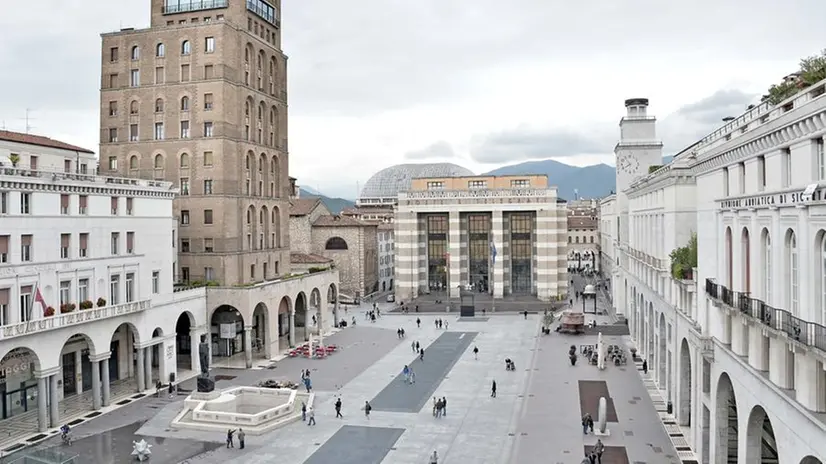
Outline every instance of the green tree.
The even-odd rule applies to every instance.
[[[686,246],[674,249],[670,254],[672,276],[676,279],[685,279],[692,270],[698,266],[698,256],[697,237],[696,233],[692,233],[691,237]]]
[[[801,79],[807,86],[812,85],[822,80],[826,79],[826,49],[823,49],[820,54],[801,59],[800,66]]]

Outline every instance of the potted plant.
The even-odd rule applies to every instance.
[[[12,164],[13,167],[17,167],[18,164],[20,160],[20,156],[17,154],[10,154],[9,159],[9,160]]]
[[[696,233],[692,233],[691,238],[686,246],[674,249],[670,254],[671,262],[671,271],[673,279],[682,280],[691,280],[693,277],[693,269],[697,267],[698,263],[698,257],[697,238]]]
[[[102,307],[106,306],[106,299],[102,298],[98,298],[96,305],[98,307]]]
[[[60,312],[64,314],[67,313],[74,311],[75,307],[75,305],[71,303],[60,304]]]
[[[92,301],[90,300],[84,300],[79,304],[79,308],[82,310],[84,310],[92,308],[94,305]]]
[[[53,316],[55,313],[55,308],[51,306],[48,306],[44,311],[44,316],[49,317]]]

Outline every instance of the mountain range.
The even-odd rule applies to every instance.
[[[606,196],[615,191],[616,187],[616,168],[605,164],[600,164],[582,167],[571,166],[551,159],[546,160],[530,161],[501,167],[482,174],[485,175],[506,175],[543,174],[548,176],[549,184],[557,186],[559,197],[568,200],[579,198],[600,198]],[[319,197],[331,212],[335,214],[346,208],[354,206],[354,201],[348,199],[329,197],[311,188],[301,187],[301,197]],[[663,157],[663,164],[669,163],[673,157]]]

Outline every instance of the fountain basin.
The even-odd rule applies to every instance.
[[[242,428],[247,434],[258,435],[290,423],[301,418],[301,406],[302,402],[311,407],[314,397],[314,393],[302,393],[292,389],[251,387],[232,387],[219,392],[200,393],[194,392],[184,400],[184,409],[172,422],[172,426],[207,431],[220,431],[225,433],[227,429]]]

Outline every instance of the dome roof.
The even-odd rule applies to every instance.
[[[412,178],[433,177],[450,177],[475,176],[473,172],[466,168],[452,163],[427,163],[425,164],[400,164],[383,169],[372,176],[363,187],[360,194],[360,198],[395,198],[399,192],[409,189]]]

